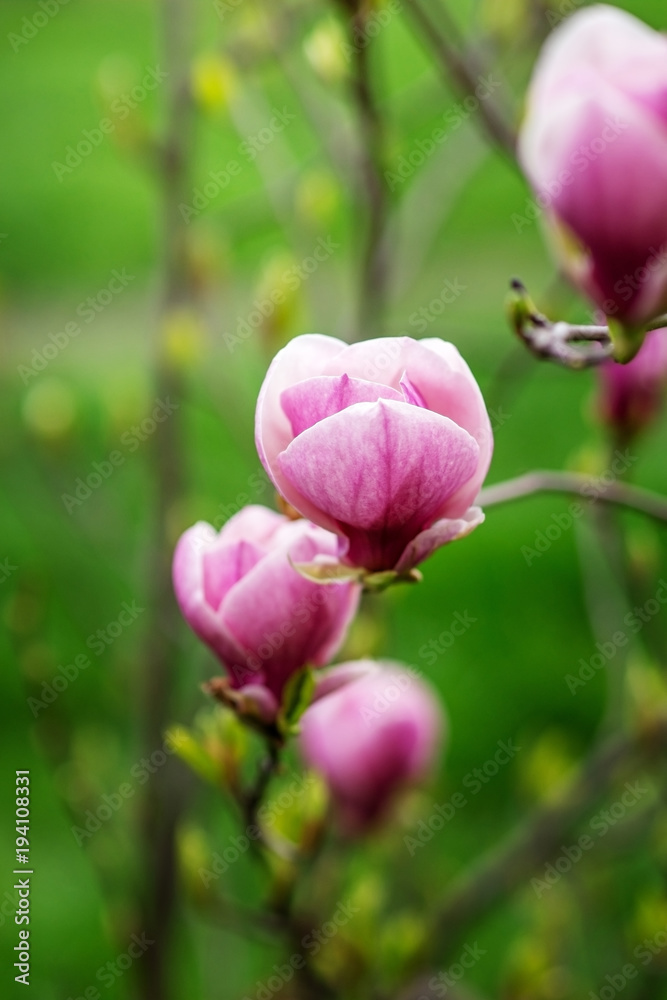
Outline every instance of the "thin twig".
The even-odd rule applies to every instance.
[[[446,18],[449,37],[445,38],[417,0],[413,0],[405,5],[424,36],[429,42],[448,78],[462,97],[474,95],[482,77],[489,74],[488,67],[483,66],[461,38],[453,21],[444,9],[442,16]],[[509,116],[491,95],[479,100],[479,119],[483,125],[487,134],[500,149],[516,164],[516,133],[509,121]]]
[[[432,958],[441,962],[455,950],[471,924],[480,920],[500,901],[523,884],[541,865],[547,862],[571,828],[609,788],[620,765],[632,762],[638,756],[650,756],[663,752],[667,746],[667,718],[659,716],[637,733],[617,735],[598,744],[560,795],[543,806],[511,832],[505,841],[478,860],[453,883],[436,916]]]
[[[534,355],[542,360],[552,360],[568,368],[576,370],[599,365],[618,356],[609,327],[605,325],[592,325],[570,324],[563,321],[552,321],[537,310],[522,282],[516,278],[510,282],[511,293],[508,303],[509,320],[517,336]],[[646,332],[667,326],[667,317],[659,316],[646,326]],[[627,362],[641,346],[641,340],[632,341],[634,353],[621,358]]]
[[[602,484],[593,477],[572,472],[549,471],[537,470],[510,480],[487,487],[480,492],[479,503],[485,508],[530,496],[540,492],[578,494],[593,502],[597,501],[619,505],[645,514],[661,522],[667,522],[667,498],[647,490],[619,482],[615,482]]]
[[[366,225],[365,248],[361,267],[359,313],[355,340],[381,336],[389,281],[389,269],[387,231],[387,218],[389,211],[389,194],[383,168],[384,158],[384,126],[381,112],[375,98],[370,63],[371,50],[370,39],[366,37],[367,17],[366,5],[359,3],[349,21],[350,43],[352,50],[352,93],[358,113],[361,156],[361,173],[363,196],[366,209]]]
[[[174,309],[192,306],[194,295],[188,258],[188,242],[179,204],[187,200],[194,114],[189,83],[192,13],[188,0],[162,0],[162,16],[167,79],[165,84],[166,122],[158,166],[162,191],[163,287],[160,314],[161,327]],[[171,700],[180,651],[172,638],[175,604],[170,578],[171,558],[168,525],[173,510],[183,493],[184,469],[181,430],[178,411],[158,426],[150,441],[150,456],[155,484],[156,507],[152,520],[155,527],[151,553],[148,637],[147,641],[143,723],[145,747],[152,752],[162,744],[164,731],[171,714]],[[142,869],[146,879],[140,926],[155,943],[138,965],[142,996],[148,1000],[164,1000],[170,992],[169,960],[176,900],[176,825],[188,791],[187,778],[174,779],[174,769],[169,764],[152,778],[145,789],[142,814]],[[182,374],[167,358],[161,328],[155,368],[155,393],[161,399],[171,399],[179,406],[184,394]]]

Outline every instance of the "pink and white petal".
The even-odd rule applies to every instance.
[[[363,402],[374,402],[381,398],[392,399],[403,403],[404,396],[392,388],[343,374],[339,376],[317,376],[295,384],[284,390],[280,397],[283,410],[290,421],[294,437],[320,421],[356,403]]]
[[[280,399],[284,390],[302,380],[325,373],[328,362],[347,347],[346,343],[335,338],[315,334],[309,334],[295,338],[276,355],[267,373],[258,398],[255,423],[255,440],[260,460],[279,493],[303,515],[333,531],[333,525],[325,516],[298,494],[278,467],[277,456],[287,447],[293,436],[289,419],[282,409]]]
[[[190,602],[194,593],[199,592],[203,593],[203,578],[202,555],[214,545],[217,539],[217,534],[214,528],[206,522],[200,521],[185,531],[180,537],[175,549],[172,566],[172,572],[174,587],[179,604],[186,605]]]
[[[404,373],[399,384],[405,401],[417,406],[424,408],[428,408],[425,399],[419,390],[406,373]]]
[[[484,521],[485,516],[480,507],[471,507],[462,518],[454,519],[442,519],[420,533],[408,545],[396,566],[397,572],[405,572],[417,566],[439,548],[453,541],[461,539],[470,533]]]
[[[346,345],[344,351],[328,360],[322,374],[347,374],[352,377],[391,387],[400,393],[400,382],[407,368],[407,352],[411,344],[415,343],[410,337],[386,337],[373,339],[350,345]]]
[[[454,345],[436,338],[428,338],[415,343],[408,353],[408,375],[420,392],[428,408],[449,418],[469,433],[477,441],[479,448],[478,466],[474,476],[467,484],[451,505],[452,516],[466,509],[475,499],[486,477],[493,452],[493,436],[485,402],[478,384],[469,367]]]
[[[228,591],[262,559],[262,551],[255,545],[245,540],[230,544],[221,544],[219,537],[216,543],[202,553],[203,567],[203,583],[204,597],[208,605],[216,612]]]
[[[533,186],[540,191],[579,152],[607,131],[610,121],[622,123],[617,135],[604,147],[604,153],[586,161],[586,169],[577,172],[575,182],[562,186],[558,195],[551,200],[551,210],[566,229],[570,231],[590,254],[589,273],[582,272],[581,260],[565,261],[573,279],[583,284],[585,291],[601,306],[613,302],[616,306],[615,315],[630,322],[642,322],[663,306],[665,269],[649,268],[649,280],[632,286],[623,279],[644,269],[656,259],[660,264],[660,252],[667,230],[667,129],[657,128],[652,115],[604,81],[598,81],[584,92],[566,91],[554,105],[547,120],[534,114],[524,129],[521,150],[522,161]]]
[[[252,504],[244,507],[229,519],[222,528],[219,535],[220,541],[226,545],[240,541],[249,541],[263,549],[269,547],[275,535],[288,521],[284,516],[262,505]]]
[[[294,521],[287,519],[275,536],[275,544],[284,547],[293,562],[311,562],[336,560],[338,553],[338,544],[339,540],[337,535],[304,519]]]
[[[639,101],[658,95],[667,93],[667,40],[664,35],[649,28],[644,22],[624,11],[612,6],[599,4],[580,11],[565,20],[543,45],[529,94],[529,112],[534,101],[538,101],[541,106],[558,98],[562,91],[563,83],[577,76],[584,66],[599,77],[603,77],[626,93],[631,93]],[[654,110],[663,117],[665,108],[662,104]]]
[[[339,651],[346,637],[350,625],[357,613],[361,597],[361,588],[358,584],[342,583],[338,582],[324,585],[327,589],[326,594],[327,599],[322,609],[325,626],[310,661],[314,666],[321,667],[327,666]]]
[[[187,622],[200,637],[207,641],[217,632],[218,626],[214,610],[205,602],[203,557],[216,543],[217,535],[213,527],[205,522],[199,522],[190,528],[180,537],[175,550],[172,565],[172,579],[177,602]]]
[[[462,513],[475,499],[487,474],[493,450],[493,437],[489,418],[481,391],[469,367],[454,345],[435,338],[417,341],[407,337],[397,338],[383,338],[352,345],[328,363],[327,369],[329,373],[346,371],[351,376],[385,384],[399,390],[407,378],[427,408],[452,420],[475,438],[480,446],[479,462],[475,475],[465,486],[445,513],[452,516]]]
[[[191,628],[205,643],[209,645],[226,665],[241,661],[242,651],[222,625],[219,611],[214,610],[206,600],[204,581],[204,556],[218,544],[218,536],[212,526],[204,522],[198,522],[181,536],[175,550],[172,569],[173,584],[176,598],[182,613]]]
[[[374,673],[380,670],[379,664],[373,660],[360,660],[356,661],[349,661],[318,672],[315,678],[315,687],[312,700],[313,704],[320,699],[338,690],[343,687],[360,679],[370,673]]]
[[[417,516],[425,525],[439,507],[476,473],[479,451],[477,443],[467,432],[444,416],[404,403],[381,400],[376,403],[358,403],[310,428],[293,441],[278,460],[283,472],[309,500],[342,525],[351,525],[360,529],[382,530],[405,524]]]
[[[346,584],[319,585],[307,580],[291,567],[288,560],[288,548],[282,548],[268,555],[236,585],[223,602],[221,613],[224,626],[249,656],[260,658],[267,686],[275,693],[280,692],[287,678],[291,673],[310,662],[320,666],[324,661],[322,653],[337,649],[356,609],[359,588]],[[295,561],[309,561],[315,555],[312,540],[305,536],[290,546],[290,556]],[[260,656],[260,647],[270,650],[267,656]],[[318,603],[312,599],[317,593]],[[320,591],[326,596],[320,600]]]

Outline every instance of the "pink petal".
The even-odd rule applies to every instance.
[[[400,391],[409,383],[419,398],[410,400],[452,420],[474,437],[480,447],[477,471],[464,485],[451,506],[461,513],[476,499],[489,468],[493,447],[493,436],[483,397],[474,376],[454,345],[433,337],[417,341],[407,337],[397,338],[381,338],[352,345],[327,363],[327,372],[331,374],[346,372],[351,376],[381,383]]]
[[[415,537],[407,546],[396,566],[397,572],[406,572],[421,563],[436,550],[448,543],[466,536],[484,521],[485,515],[479,507],[471,507],[462,518],[454,519],[441,519]]]
[[[344,663],[318,672],[315,681],[315,688],[312,701],[314,702],[365,676],[369,673],[376,673],[380,668],[377,662],[372,660],[361,660]]]
[[[547,40],[542,48],[536,72],[530,88],[530,102],[537,101],[542,102],[557,100],[565,84],[579,76],[583,68],[608,81],[638,101],[652,103],[656,95],[664,96],[667,92],[667,38],[627,12],[607,5],[595,5],[564,20]],[[665,109],[661,100],[655,110],[663,118]]]
[[[179,540],[174,555],[172,571],[174,589],[177,601],[184,617],[195,633],[215,650],[218,655],[226,662],[237,662],[242,653],[231,637],[221,629],[219,614],[206,600],[204,584],[204,553],[217,545],[218,537],[212,526],[204,522],[199,522],[183,534]]]
[[[284,476],[277,463],[277,457],[287,447],[293,436],[290,422],[281,405],[281,397],[284,390],[300,381],[322,374],[329,360],[346,348],[347,344],[337,339],[316,334],[310,334],[295,338],[276,355],[267,373],[258,399],[255,428],[256,445],[261,462],[279,493],[302,514],[330,530],[336,530],[333,522],[304,498]]]
[[[247,505],[227,521],[220,531],[219,538],[222,543],[227,544],[243,541],[248,541],[263,549],[269,547],[276,533],[282,530],[285,524],[285,516],[261,505]]]
[[[306,711],[302,721],[301,748],[307,763],[323,774],[333,794],[340,818],[349,832],[362,832],[383,814],[395,793],[405,784],[421,779],[432,762],[443,727],[443,718],[433,691],[408,669],[392,666],[364,672],[363,676],[319,700]],[[354,664],[343,665],[349,670]]]
[[[424,398],[416,386],[411,380],[405,372],[399,383],[405,401],[420,407],[427,408]]]
[[[558,28],[544,46],[531,83],[527,116],[520,131],[519,158],[535,190],[546,197],[546,217],[551,221],[559,251],[569,275],[606,313],[638,326],[667,307],[667,264],[660,252],[667,230],[667,39],[627,13],[602,5],[577,13]],[[571,252],[572,237],[582,245],[582,252]]]
[[[307,580],[292,568],[288,559],[288,553],[293,561],[311,561],[318,551],[315,532],[324,534],[300,521],[293,526],[300,529],[289,545],[270,553],[231,590],[224,601],[221,610],[223,624],[246,654],[242,662],[260,671],[267,687],[279,696],[287,677],[297,669],[307,664],[322,665],[333,655],[342,641],[359,599],[359,587],[336,583],[320,585]]]
[[[424,409],[388,400],[381,400],[376,403],[358,403],[314,425],[293,441],[278,460],[282,471],[312,504],[327,510],[350,540],[349,560],[368,569],[391,568],[401,555],[408,541],[429,523],[475,472],[480,448],[468,433],[445,417]]]
[[[280,397],[282,408],[289,419],[295,437],[316,423],[342,410],[355,403],[364,402],[374,402],[381,398],[403,401],[404,397],[398,392],[388,387],[356,378],[352,379],[346,374],[339,376],[319,376],[299,382],[285,390]]]
[[[203,575],[204,597],[213,610],[217,610],[228,590],[262,558],[261,550],[245,540],[232,544],[220,544],[220,538],[208,551],[203,553]]]

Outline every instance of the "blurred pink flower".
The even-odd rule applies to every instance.
[[[606,362],[598,368],[599,376],[598,408],[603,421],[614,429],[622,439],[628,440],[653,421],[661,410],[667,379],[667,328],[662,328],[648,333],[641,348],[633,360],[624,365],[612,361]]]
[[[182,534],[175,551],[173,563],[173,583],[179,606],[190,627],[214,651],[227,669],[232,687],[252,696],[265,719],[273,718],[279,706],[284,685],[293,673],[306,665],[321,666],[329,662],[341,644],[358,605],[360,586],[337,582],[322,585],[308,581],[292,568],[289,561],[334,561],[337,539],[330,533],[303,520],[293,521],[262,506],[248,506],[231,518],[218,534],[211,525],[201,521]]]
[[[347,564],[373,571],[389,570],[408,571],[442,545],[468,533],[483,520],[483,513],[473,505],[487,472],[492,454],[492,433],[481,392],[471,372],[454,346],[437,339],[417,341],[404,337],[371,340],[350,346],[339,340],[321,335],[306,335],[293,339],[273,360],[260,393],[256,416],[256,441],[260,459],[280,494],[304,516],[341,536],[340,555]]]
[[[348,835],[362,834],[383,820],[400,790],[423,780],[433,763],[444,728],[444,717],[435,692],[406,667],[395,664],[380,666],[371,660],[340,665],[336,670],[355,678],[320,698],[305,713],[301,721],[300,748],[306,764],[323,775],[330,791],[339,824]]]
[[[527,110],[519,140],[519,159],[545,211],[563,266],[571,278],[605,313],[631,327],[641,327],[667,309],[667,39],[626,12],[608,5],[597,5],[575,13],[548,38],[538,59],[529,90]]]

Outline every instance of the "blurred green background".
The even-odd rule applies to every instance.
[[[355,316],[364,206],[343,166],[357,155],[359,131],[340,43],[346,18],[326,2],[185,4],[195,40],[188,73],[196,108],[193,134],[187,141],[190,199],[233,160],[241,166],[187,224],[189,293],[187,305],[164,309],[164,183],[155,146],[166,127],[166,86],[159,84],[126,115],[110,109],[154,67],[165,66],[162,39],[170,5],[142,0],[70,0],[31,34],[25,23],[44,8],[25,0],[0,2],[0,120],[2,127],[0,202],[1,518],[5,571],[0,587],[3,653],[0,858],[2,996],[22,995],[13,978],[14,769],[31,770],[31,988],[41,1000],[74,1000],[96,983],[103,997],[151,996],[135,968],[104,986],[96,974],[125,951],[141,921],[139,901],[146,873],[141,818],[142,788],[132,770],[145,754],[145,670],[157,628],[176,661],[165,721],[189,724],[207,702],[198,685],[219,669],[172,612],[165,621],[154,613],[156,518],[163,518],[167,560],[180,531],[197,519],[216,521],[244,502],[275,503],[252,444],[255,397],[272,354],[290,337],[310,330],[348,338]],[[596,652],[580,565],[598,566],[595,537],[582,521],[529,565],[522,551],[571,501],[546,496],[489,511],[485,525],[460,544],[440,551],[424,566],[425,584],[370,598],[343,655],[385,654],[420,668],[441,693],[452,725],[448,749],[433,788],[409,801],[393,831],[341,859],[340,882],[367,902],[367,914],[351,935],[380,943],[388,978],[401,946],[450,877],[551,789],[590,743],[604,707],[604,670],[573,697],[564,680]],[[391,192],[391,277],[384,333],[443,337],[457,345],[487,393],[497,436],[490,483],[536,468],[604,469],[604,440],[593,414],[594,377],[537,364],[513,348],[502,301],[513,274],[569,318],[587,318],[583,305],[559,286],[537,223],[518,228],[511,216],[524,213],[529,191],[514,167],[481,137],[474,114]],[[473,934],[487,952],[465,981],[485,997],[575,998],[598,990],[645,936],[666,926],[667,813],[658,808],[649,835],[652,852],[602,844],[586,865],[539,900],[529,884]],[[282,954],[280,948],[242,938],[210,920],[184,888],[197,879],[195,855],[210,858],[239,828],[232,808],[171,758],[159,780],[167,790],[186,785],[186,805],[178,820],[181,879],[167,961],[168,996],[222,1000],[249,997]],[[375,89],[385,129],[385,163],[390,170],[430,135],[458,100],[403,10],[393,14],[372,44]],[[519,103],[540,38],[548,32],[547,5],[490,1],[457,5],[455,14],[505,81],[500,94]],[[183,451],[183,487],[164,508],[153,439],[132,430],[151,414],[162,389],[154,359],[162,357],[182,389],[174,417]],[[513,740],[522,750],[430,843],[410,857],[402,840],[496,751],[497,740]],[[631,547],[648,598],[664,570],[664,540],[652,525],[626,515]],[[663,422],[637,445],[632,479],[664,492],[667,430]],[[261,883],[251,857],[239,859],[216,889],[251,906],[261,897]],[[135,793],[79,847],[71,830],[129,780]],[[476,623],[431,665],[419,650],[449,626],[456,612],[474,617]],[[320,238],[337,248],[297,289],[285,289],[280,275],[310,254]],[[274,287],[287,291],[284,304],[239,343],[228,339]],[[91,662],[52,703],[32,711],[53,677],[83,653]],[[97,655],[88,639],[117,620],[124,601],[145,610]],[[82,503],[63,500],[117,449],[123,461]],[[666,951],[625,995],[665,997]],[[250,159],[238,147],[266,127],[275,109],[294,117]],[[114,126],[74,167],[53,168],[106,117]],[[622,6],[664,29],[664,5],[649,0]],[[438,316],[431,306],[449,281],[462,289]],[[82,331],[55,351],[51,346],[73,321]],[[126,286],[107,294],[114,271],[126,275]],[[427,327],[409,319],[426,307]],[[38,372],[35,350],[48,360]]]

